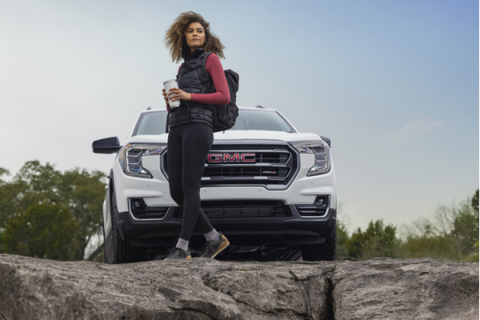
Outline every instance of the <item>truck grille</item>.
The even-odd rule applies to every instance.
[[[204,173],[201,183],[202,186],[225,185],[265,185],[280,189],[284,186],[287,186],[297,172],[298,160],[296,154],[286,142],[285,144],[273,145],[213,145],[205,164]],[[164,153],[162,163],[164,167],[164,173],[168,172],[166,160],[166,153]]]
[[[285,206],[281,201],[265,201],[243,200],[241,201],[205,201],[201,203],[202,210],[204,211],[208,218],[216,218],[220,219],[225,218],[267,218],[286,217],[291,216],[291,212],[288,206]],[[174,219],[182,219],[183,215],[182,209],[177,208],[173,215]]]

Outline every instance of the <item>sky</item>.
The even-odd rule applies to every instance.
[[[202,14],[225,46],[223,66],[234,70],[241,76],[237,104],[244,107],[262,106],[279,110],[302,132],[310,132],[330,137],[336,169],[338,201],[349,229],[366,228],[369,222],[380,219],[396,226],[408,225],[421,218],[430,218],[440,206],[453,206],[471,197],[479,185],[479,2],[474,0],[346,0],[342,1],[268,0],[219,1],[107,0],[26,0],[20,1],[0,0],[0,136],[0,167],[9,170],[12,178],[27,161],[38,160],[43,164],[49,163],[62,171],[78,168],[108,172],[115,156],[92,154],[91,144],[94,140],[114,136],[125,142],[139,113],[149,107],[162,110],[165,106],[161,92],[163,81],[175,77],[178,65],[172,61],[164,42],[165,31],[180,13],[191,10]]]

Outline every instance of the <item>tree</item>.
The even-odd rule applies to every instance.
[[[353,260],[358,260],[362,255],[362,249],[364,241],[363,231],[359,228],[357,228],[357,230],[353,232],[351,237],[347,240],[345,245],[347,250],[347,258]]]
[[[364,260],[376,257],[397,257],[397,249],[399,242],[396,237],[396,228],[392,225],[385,225],[382,219],[375,221],[371,221],[364,233],[359,227],[346,242],[346,246],[349,258],[355,260]]]
[[[476,213],[478,216],[479,208],[479,189],[477,189],[477,190],[472,198],[471,203],[471,205],[473,209]]]
[[[468,201],[461,203],[459,207],[452,209],[454,218],[453,223],[453,229],[451,233],[454,238],[458,241],[460,248],[460,252],[462,256],[476,256],[476,260],[478,261],[478,252],[479,230],[479,190],[477,189],[469,204]]]
[[[476,220],[475,222],[477,230],[479,229],[479,190],[478,188],[472,199],[472,207],[476,216]],[[473,256],[473,260],[478,262],[479,260],[479,240],[477,237],[474,247],[475,252]]]
[[[478,205],[478,189],[475,194],[471,199],[450,207],[443,206],[438,208],[433,219],[425,219],[417,221],[408,230],[406,239],[401,246],[402,257],[409,258],[429,257],[439,259],[444,259],[460,261],[478,261],[479,218]]]
[[[70,212],[78,224],[79,232],[78,244],[75,256],[76,261],[84,258],[86,248],[92,237],[99,234],[102,229],[103,215],[102,210],[105,193],[105,182],[103,182],[105,175],[99,171],[94,171],[91,173],[85,170],[81,170],[77,168],[64,173],[60,180],[59,193],[63,203],[68,206]]]
[[[337,207],[337,226],[336,224],[337,229],[336,260],[344,260],[348,258],[348,251],[346,246],[349,238],[348,231],[349,217],[345,214],[343,209],[345,205],[345,202],[340,202]]]
[[[458,208],[452,208],[454,217],[453,224],[453,229],[451,235],[459,242],[460,248],[460,252],[465,255],[474,253],[475,249],[475,245],[478,240],[479,229],[478,226],[479,217],[478,214],[478,208],[475,213],[473,206],[472,208],[468,203],[464,203]]]
[[[29,161],[20,169],[11,182],[0,185],[0,196],[4,195],[6,209],[0,213],[0,235],[3,227],[10,219],[16,219],[30,208],[40,204],[59,205],[66,209],[75,223],[77,230],[74,234],[75,238],[71,244],[75,246],[74,254],[71,259],[83,260],[86,247],[93,236],[101,232],[102,220],[102,207],[105,189],[104,174],[99,171],[90,172],[76,168],[63,173],[58,171],[51,164],[41,165],[39,161]],[[0,210],[2,207],[2,198],[0,198]],[[29,221],[23,220],[27,224]]]
[[[2,222],[4,222],[8,216],[11,211],[12,211],[13,205],[9,196],[7,192],[8,188],[6,187],[7,183],[2,179],[2,176],[7,175],[9,174],[8,170],[6,170],[2,168],[0,168],[0,230],[3,226]]]
[[[427,219],[423,219],[415,222],[408,228],[407,233],[406,240],[401,243],[400,250],[400,256],[403,258],[419,258],[426,257],[438,259],[451,259],[454,254],[455,250],[452,245],[452,240],[448,234],[442,234],[438,232],[436,228],[432,227],[433,223]]]
[[[5,175],[9,174],[8,170],[4,169],[5,168],[0,168],[0,235],[5,226],[4,223],[13,211],[13,205],[11,199],[7,193],[8,188],[6,186],[6,182],[1,178]],[[3,242],[0,236],[0,252],[3,252]]]
[[[30,161],[25,163],[25,164],[14,177],[12,183],[10,183],[9,188],[11,188],[12,196],[16,207],[19,208],[25,209],[34,204],[41,203],[60,203],[62,202],[58,193],[58,186],[60,181],[61,173],[54,168],[52,164],[41,165],[39,161]]]
[[[392,225],[384,225],[383,220],[378,220],[374,222],[370,222],[368,227],[364,234],[364,238],[365,242],[362,248],[362,259],[368,259],[376,257],[389,257],[394,258],[396,256],[398,241],[396,237],[396,228]]]
[[[345,226],[337,221],[337,239],[336,256],[336,260],[344,260],[348,258],[348,251],[346,245],[349,239],[347,230]]]
[[[12,254],[16,254],[44,258],[59,260],[72,260],[74,257],[78,228],[76,223],[66,208],[59,204],[32,204],[26,211],[15,214],[12,218],[7,221],[5,229],[2,236],[5,252]]]

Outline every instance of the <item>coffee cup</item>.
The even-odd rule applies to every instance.
[[[168,98],[169,90],[172,88],[178,88],[178,85],[175,79],[171,79],[164,82],[163,84]],[[170,108],[175,108],[180,106],[180,100],[173,101],[173,103],[169,98],[168,100]]]

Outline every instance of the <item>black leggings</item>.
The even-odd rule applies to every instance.
[[[173,199],[183,210],[183,218],[180,238],[189,241],[196,224],[204,235],[214,229],[200,206],[200,185],[207,156],[213,142],[213,131],[208,125],[200,123],[191,123],[170,128],[168,142],[168,152],[167,157],[170,192]]]

